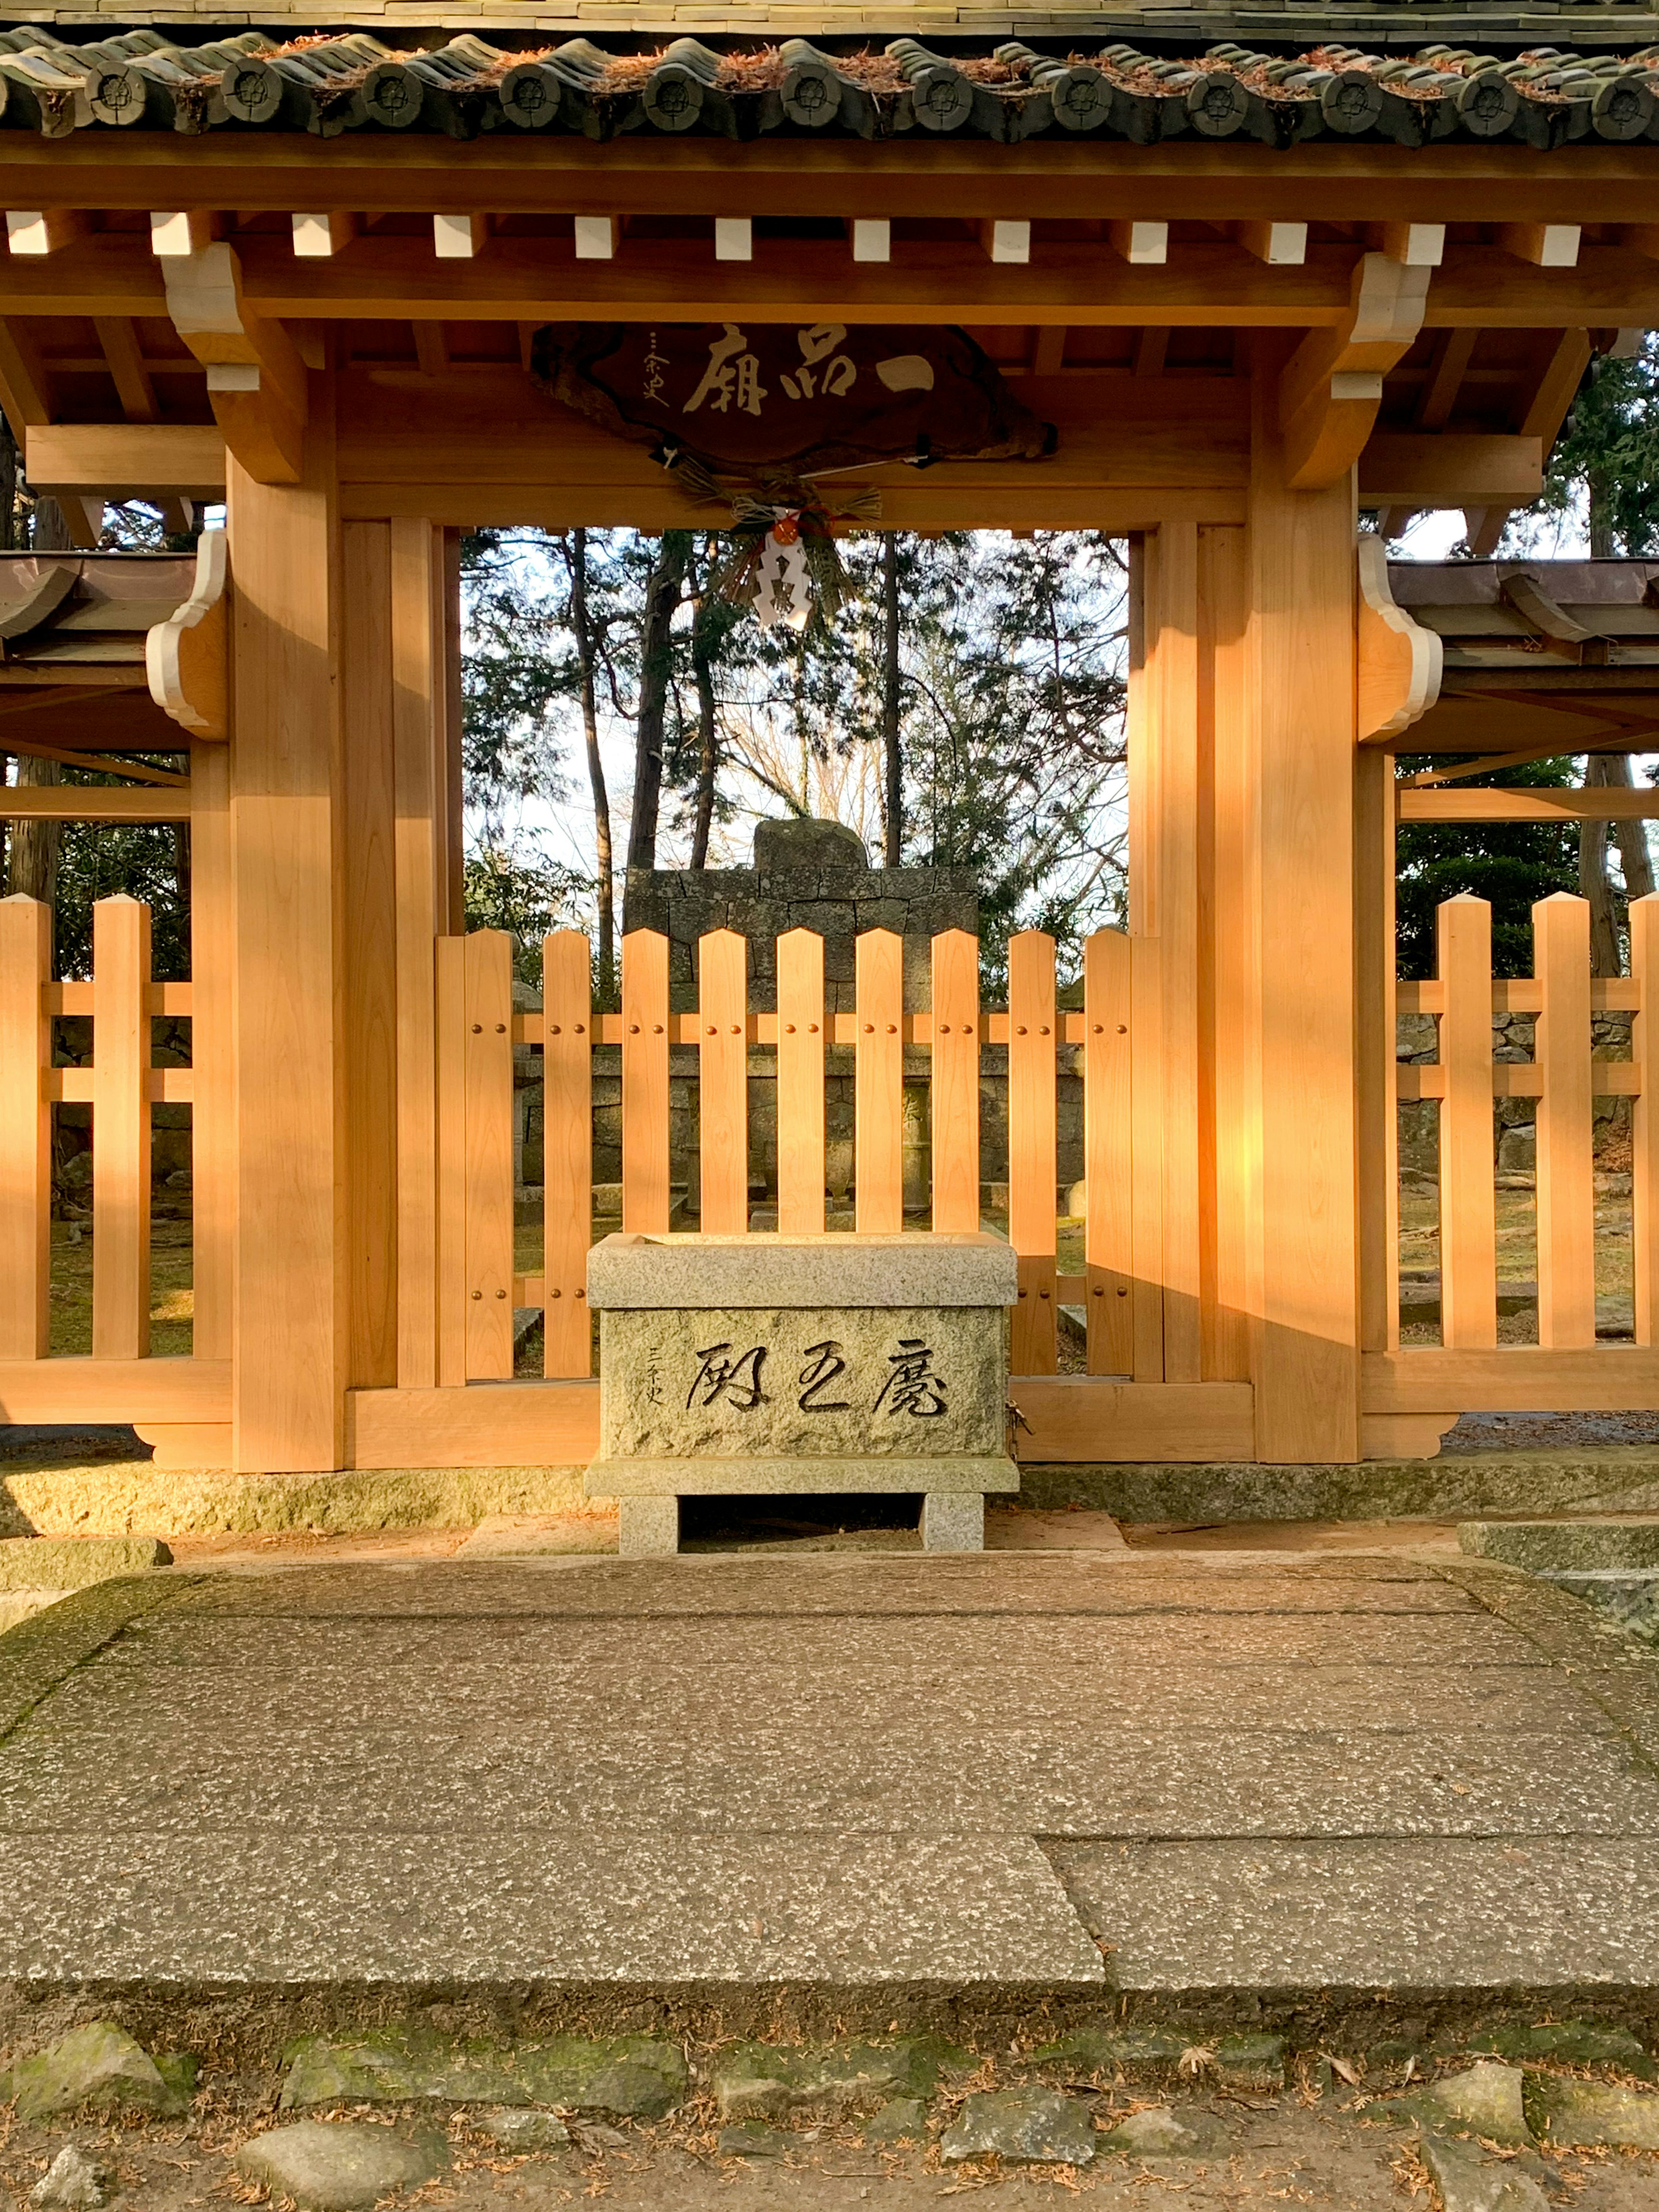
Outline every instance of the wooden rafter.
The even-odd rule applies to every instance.
[[[154,422],[160,418],[153,380],[143,360],[134,322],[128,317],[95,317],[94,328],[109,368],[125,419],[137,422]]]
[[[436,322],[416,320],[412,325],[416,362],[422,374],[435,378],[441,377],[449,366],[449,351],[443,325]]]
[[[91,753],[52,744],[30,738],[20,738],[8,731],[0,744],[4,751],[51,760],[90,772],[124,775],[142,784],[167,788],[186,787],[189,778],[129,761],[112,754]]]
[[[1142,331],[1138,340],[1133,363],[1133,374],[1138,377],[1158,377],[1163,374],[1171,333],[1167,327],[1152,326]]]
[[[1474,329],[1452,329],[1443,333],[1436,343],[1431,367],[1420,391],[1414,418],[1417,428],[1430,431],[1442,430],[1451,416],[1480,332]]]
[[[1032,372],[1038,375],[1053,374],[1060,370],[1063,363],[1067,331],[1065,325],[1047,325],[1038,326],[1036,332],[1031,359]]]

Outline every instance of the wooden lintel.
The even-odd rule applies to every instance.
[[[190,783],[186,779],[167,786],[135,788],[72,785],[0,787],[0,819],[71,821],[104,821],[131,823],[165,823],[189,819],[191,810]],[[102,767],[106,763],[95,762],[89,764]]]
[[[1358,465],[1360,503],[1369,507],[1401,506],[1443,507],[1528,504],[1542,489],[1544,442],[1536,437],[1378,432],[1370,441]]]
[[[1361,1355],[1362,1411],[1369,1414],[1440,1413],[1447,1409],[1596,1411],[1612,1405],[1630,1411],[1659,1411],[1659,1352],[1608,1345],[1566,1351],[1519,1345],[1486,1350],[1460,1350],[1426,1346]]]
[[[1587,789],[1544,787],[1494,788],[1415,788],[1403,785],[1398,791],[1398,819],[1401,822],[1465,823],[1486,821],[1533,823],[1659,819],[1659,790],[1601,787]],[[1468,772],[1480,772],[1478,763]]]
[[[68,1357],[0,1362],[0,1422],[40,1424],[164,1420],[216,1423],[229,1417],[231,1364],[227,1360],[186,1358],[101,1358]]]
[[[25,441],[25,465],[30,485],[53,496],[109,495],[179,496],[200,500],[222,500],[225,485],[224,439],[217,426],[119,423],[68,426],[41,423],[28,427]]]

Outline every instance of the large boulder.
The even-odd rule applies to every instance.
[[[443,2138],[433,2131],[409,2136],[385,2126],[301,2121],[269,2132],[244,2145],[235,2161],[244,2176],[307,2212],[365,2212],[395,2189],[420,2186],[446,2169],[449,2154]]]
[[[957,2162],[992,2154],[1010,2161],[1082,2167],[1096,2156],[1097,2137],[1090,2107],[1081,2100],[1056,2091],[1027,2087],[974,2094],[966,2099],[957,2118],[939,2138],[939,2152],[945,2162]]]
[[[1409,2094],[1388,2100],[1389,2107],[1419,2121],[1428,2130],[1474,2135],[1504,2147],[1528,2147],[1534,2142],[1523,2110],[1522,2069],[1493,2061],[1481,2061],[1463,2073],[1441,2078]]]
[[[1530,2072],[1526,2078],[1524,2100],[1528,2119],[1538,2136],[1554,2146],[1631,2148],[1659,2151],[1659,2094],[1612,2084]]]
[[[40,2051],[16,2061],[0,2080],[0,2093],[14,2101],[20,2119],[35,2120],[84,2111],[106,2114],[129,2109],[172,2116],[188,2108],[194,2063],[176,2060],[160,2065],[133,2038],[112,2022],[99,2021],[72,2030]]]

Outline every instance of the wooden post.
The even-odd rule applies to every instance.
[[[94,905],[93,1226],[94,1230],[92,1349],[97,1358],[128,1360],[149,1354],[150,1312],[151,1024],[148,999],[151,965],[149,908],[130,896],[118,894]]]
[[[704,1234],[734,1235],[746,1233],[748,1181],[746,1000],[746,942],[738,932],[721,930],[703,935],[699,942],[700,1224]]]
[[[211,743],[194,749],[191,784],[191,1156],[193,1312],[191,1350],[199,1358],[228,1359],[232,1356],[237,1188],[234,1020],[234,903],[230,808],[230,760],[228,745]]]
[[[1630,902],[1629,911],[1631,974],[1637,985],[1639,1004],[1632,1023],[1632,1053],[1640,1085],[1632,1114],[1632,1242],[1633,1245],[1635,1340],[1638,1346],[1652,1346],[1659,1323],[1659,893]]]
[[[390,637],[396,899],[398,1381],[404,1388],[430,1387],[437,1381],[439,1320],[435,939],[463,927],[459,892],[459,737],[450,697],[456,678],[451,601],[454,586],[445,532],[423,520],[393,520],[389,526]]]
[[[968,932],[954,930],[934,936],[931,946],[933,1024],[930,1095],[932,1171],[932,1227],[937,1232],[977,1232],[980,1224],[979,940]]]
[[[510,1379],[514,1370],[514,1243],[512,939],[506,932],[489,930],[469,933],[464,944],[465,1275],[466,1279],[466,1379]]]
[[[343,605],[340,690],[346,741],[343,749],[344,883],[343,888],[342,944],[345,979],[343,1138],[346,1157],[349,1285],[349,1379],[355,1387],[391,1387],[398,1379],[398,1025],[395,749],[391,525],[354,521],[343,526]]]
[[[543,949],[544,1058],[544,1375],[560,1377],[586,1377],[592,1370],[592,1335],[586,1296],[586,1261],[592,1238],[592,1067],[590,946],[585,934],[562,930],[544,937]]]
[[[777,1062],[778,1224],[781,1233],[794,1236],[822,1234],[825,1220],[824,990],[823,938],[807,929],[797,927],[776,939],[778,1029]]]
[[[233,1462],[240,1470],[329,1470],[343,1464],[349,1305],[344,1101],[341,736],[338,692],[340,549],[331,406],[313,407],[302,482],[290,486],[258,483],[228,455],[228,517],[235,588],[233,623],[232,831],[236,902],[234,973],[237,1102],[236,1309],[233,1392]]]
[[[1535,1121],[1539,1343],[1546,1348],[1592,1347],[1595,1338],[1589,908],[1588,901],[1559,892],[1533,905],[1534,973],[1541,990],[1542,1009],[1536,1020],[1534,1060],[1542,1085]]]
[[[1265,340],[1257,355],[1248,518],[1249,634],[1244,683],[1253,729],[1258,933],[1251,1000],[1261,1076],[1260,1141],[1259,1309],[1252,1334],[1257,1455],[1272,1462],[1355,1462],[1359,1453],[1358,1411],[1354,896],[1355,613],[1353,572],[1356,516],[1352,475],[1326,491],[1289,490],[1275,415],[1280,349]]]
[[[1200,1274],[1202,1055],[1200,1052],[1199,927],[1200,667],[1198,531],[1193,523],[1168,524],[1141,539],[1143,653],[1131,662],[1130,682],[1143,693],[1134,720],[1130,763],[1130,921],[1132,935],[1158,939],[1160,1006],[1158,1044],[1161,1065],[1161,1259],[1163,1373],[1170,1381],[1195,1382],[1202,1376]]]
[[[1438,1030],[1443,1089],[1438,1109],[1442,1338],[1444,1346],[1462,1349],[1491,1348],[1497,1344],[1495,1192],[1493,1138],[1491,906],[1477,897],[1461,896],[1443,902],[1437,908],[1438,972],[1445,1000]]]
[[[441,936],[434,945],[434,1162],[436,1178],[434,1255],[435,1382],[441,1388],[457,1388],[467,1380],[468,1339],[466,1105],[467,1102],[466,939],[458,933]]]
[[[1399,1342],[1399,1224],[1395,902],[1395,771],[1392,756],[1373,749],[1360,751],[1356,759],[1356,955],[1358,971],[1358,1150],[1359,1167],[1359,1316],[1361,1347],[1372,1352],[1396,1349]]]
[[[1086,1365],[1091,1375],[1129,1375],[1133,1359],[1131,1115],[1131,940],[1115,930],[1092,933],[1085,943],[1085,1094]]]
[[[669,1145],[668,939],[659,933],[637,930],[623,935],[622,952],[622,1215],[625,1232],[664,1233],[670,1228]]]
[[[1008,1086],[1009,1236],[1018,1258],[1018,1301],[1014,1310],[1010,1370],[1016,1375],[1054,1374],[1058,1366],[1055,1303],[1056,1200],[1055,992],[1054,939],[1040,931],[1025,931],[1009,940]]]
[[[876,929],[858,936],[855,946],[856,1045],[855,1049],[855,1224],[859,1233],[899,1233],[902,1229],[902,938],[896,933]]]
[[[51,1113],[42,1078],[52,1062],[51,1032],[43,993],[51,974],[52,911],[45,902],[19,895],[0,900],[0,1358],[44,1359],[49,1350],[51,1168]]]

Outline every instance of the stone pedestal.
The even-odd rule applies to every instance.
[[[1006,1450],[1007,1316],[1017,1296],[1016,1261],[1008,1245],[989,1236],[668,1236],[611,1235],[589,1254],[588,1298],[600,1317],[601,1449],[586,1473],[588,1494],[619,1498],[624,1554],[671,1553],[678,1547],[678,1498],[687,1495],[793,1495],[874,1492],[923,1494],[923,1542],[927,1550],[982,1549],[984,1494],[1018,1489],[1018,1474]]]

